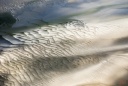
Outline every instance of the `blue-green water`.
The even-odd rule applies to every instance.
[[[116,19],[119,18],[128,17],[128,0],[90,0],[1,0],[0,3],[0,13],[11,13],[11,14],[16,20],[16,22],[11,26],[14,28],[28,26],[26,27],[32,26],[35,24],[54,23],[59,23],[64,21],[73,20],[82,20],[88,23],[89,22],[96,22]],[[41,23],[42,22],[44,23]]]

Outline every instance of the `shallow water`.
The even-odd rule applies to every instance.
[[[15,23],[13,21],[13,25],[11,22],[8,22],[12,24],[12,28],[28,27],[33,26],[40,25],[44,25],[53,23],[57,23],[70,21],[75,20],[81,20],[87,22],[85,23],[92,22],[99,22],[110,21],[115,19],[124,18],[128,17],[128,1],[126,0],[110,0],[112,1],[104,0],[39,0],[35,1],[31,0],[1,0],[0,3],[0,14],[3,13],[12,13],[9,15],[12,15],[14,17]],[[0,15],[0,19],[3,16],[5,15]]]

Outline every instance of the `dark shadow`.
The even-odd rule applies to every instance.
[[[102,53],[97,55],[82,56],[78,56],[62,57],[49,57],[39,58],[34,61],[33,62],[32,64],[28,65],[28,70],[30,69],[35,70],[39,70],[41,74],[42,73],[47,72],[47,73],[52,71],[61,72],[61,73],[70,71],[74,69],[78,68],[82,66],[84,66],[84,68],[85,68],[100,62],[102,60],[109,55],[111,54]]]
[[[0,72],[0,86],[5,86],[5,82],[9,81],[7,79],[8,75],[6,74],[1,73],[3,74],[1,74]]]
[[[76,56],[58,57],[33,57],[36,59],[32,59],[32,63],[26,66],[27,70],[27,72],[28,70],[30,74],[31,74],[35,73],[31,71],[36,71],[34,72],[38,71],[38,75],[44,76],[50,73],[50,72],[54,72],[61,73],[70,72],[82,67],[87,68],[94,65],[99,63],[104,60],[111,55],[113,55],[115,53],[120,52],[118,53],[123,53],[123,51],[127,51],[128,49],[118,49],[120,50],[115,50],[111,51],[101,52],[90,55]]]
[[[84,68],[85,69],[95,65],[106,59],[110,56],[114,54],[115,53],[119,52],[120,53],[124,53],[121,51],[127,51],[128,49],[121,49],[119,50],[109,51],[97,53],[90,55],[80,56],[76,56],[60,57],[43,57],[45,58],[39,57],[41,58],[37,57],[33,57],[36,59],[32,59],[32,63],[30,63],[30,64],[26,66],[27,70],[27,73],[31,75],[37,75],[35,76],[34,76],[34,80],[32,81],[36,81],[35,82],[40,80],[41,78],[39,77],[43,76],[43,79],[42,80],[44,81],[55,76],[55,74],[59,74],[57,75],[65,73],[66,75],[66,73],[74,71],[80,68]]]
[[[16,21],[16,19],[10,14],[12,13],[6,12],[4,13],[0,13],[0,26],[4,27],[5,25],[9,27],[11,27]]]
[[[128,86],[128,75],[125,75],[125,76],[121,78],[116,81],[114,86]]]
[[[115,41],[114,41],[113,45],[124,44],[128,44],[128,37],[125,37],[118,39]]]

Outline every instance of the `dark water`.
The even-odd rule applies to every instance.
[[[124,18],[128,17],[128,0],[106,0],[35,0],[0,0],[0,24],[2,25],[2,22],[4,22],[8,25],[10,23],[9,28],[20,28],[17,30],[21,30],[22,32],[21,27],[22,29],[25,27],[33,27],[39,25],[44,25],[52,23],[56,23],[65,22],[71,20],[81,20],[87,22],[85,23],[92,22],[99,22],[110,21],[115,19]],[[5,13],[9,15],[5,18],[5,16],[7,15],[3,15],[1,14]],[[10,17],[12,16],[15,18],[10,18],[13,20],[9,20],[9,18],[8,17]],[[1,17],[3,17],[5,21],[2,20]],[[6,26],[4,29],[7,28]],[[8,19],[8,22],[6,20]],[[16,22],[13,21],[16,20]]]

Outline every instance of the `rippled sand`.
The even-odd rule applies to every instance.
[[[33,1],[29,0],[1,0],[0,3],[0,50],[0,86],[127,86],[128,80],[128,17],[128,0],[111,0],[113,1],[104,0],[43,0]]]

